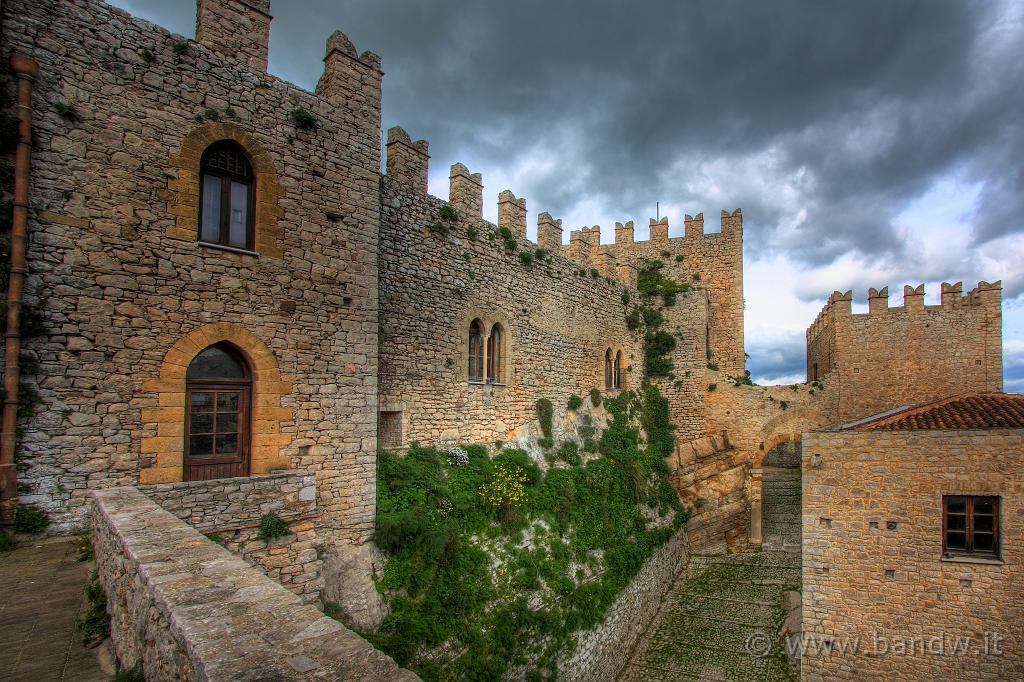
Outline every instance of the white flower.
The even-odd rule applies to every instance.
[[[443,449],[447,456],[446,460],[449,466],[461,467],[467,465],[469,460],[468,454],[463,448],[453,445]]]

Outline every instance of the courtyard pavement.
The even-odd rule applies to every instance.
[[[101,672],[95,652],[82,646],[76,627],[77,620],[85,605],[85,587],[92,564],[77,562],[77,551],[73,543],[63,538],[22,544],[13,550],[0,555],[0,678],[9,682],[44,682],[63,680],[81,682],[105,681],[110,679]]]

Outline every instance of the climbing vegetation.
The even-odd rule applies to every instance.
[[[604,401],[611,420],[595,447],[599,453],[583,466],[575,443],[562,443],[552,457],[552,466],[544,473],[522,450],[504,449],[491,458],[483,445],[463,445],[469,462],[453,467],[440,450],[413,445],[404,457],[382,451],[378,465],[378,511],[375,540],[388,557],[379,586],[391,610],[378,633],[369,635],[374,644],[425,679],[498,679],[510,669],[522,665],[530,679],[555,678],[558,657],[574,647],[573,633],[598,625],[611,603],[649,557],[688,517],[668,479],[663,457],[672,447],[672,428],[668,421],[668,404],[654,386],[645,386],[640,396],[628,391]]]

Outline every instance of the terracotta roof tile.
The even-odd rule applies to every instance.
[[[1024,428],[1024,395],[1008,393],[972,393],[957,395],[890,413],[849,426],[853,430],[912,430]]]

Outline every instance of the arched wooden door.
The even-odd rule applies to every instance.
[[[251,429],[252,378],[248,364],[238,351],[227,343],[211,345],[198,354],[188,368],[186,375],[185,445],[183,479],[187,481],[245,476],[249,475]]]

